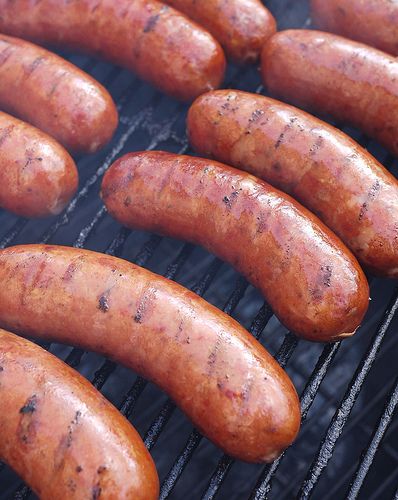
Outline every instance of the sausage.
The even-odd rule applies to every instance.
[[[69,500],[113,498],[152,500],[158,499],[159,484],[155,466],[139,435],[127,420],[80,374],[40,347],[11,333],[0,329],[0,397],[1,401],[0,426],[2,433],[0,443],[0,458],[11,466],[29,485],[42,500],[65,499]]]
[[[122,225],[148,230],[201,245],[233,266],[260,290],[281,322],[298,335],[310,340],[327,342],[350,335],[360,324],[368,305],[368,284],[355,259],[336,237],[311,213],[288,196],[253,176],[214,161],[162,152],[129,153],[115,162],[103,177],[102,197],[109,213]]]
[[[32,124],[52,136],[73,153],[94,153],[106,144],[112,137],[118,123],[118,113],[110,95],[103,86],[81,70],[57,55],[23,40],[0,34],[0,108]]]
[[[200,431],[231,456],[251,462],[272,461],[293,441],[299,429],[300,409],[296,391],[286,373],[256,340],[234,320],[178,284],[117,258],[89,251],[70,248],[38,245],[29,245],[0,250],[0,324],[5,328],[29,336],[77,346],[83,349],[100,353],[132,369],[161,387],[181,408]]]
[[[398,2],[390,0],[311,0],[311,14],[314,24],[321,29],[326,31],[330,31],[370,45],[394,55],[398,56]]]
[[[48,44],[83,52],[106,59],[113,63],[129,69],[162,91],[181,100],[191,100],[206,91],[219,87],[223,80],[225,68],[225,56],[218,42],[206,31],[172,8],[156,0],[84,0],[71,2],[66,0],[41,0],[32,4],[31,0],[0,0],[0,31],[34,41],[41,44]]]
[[[267,39],[276,32],[276,21],[268,9],[258,0],[208,0],[204,2],[198,2],[194,0],[164,0],[169,4],[182,12],[208,30],[221,44],[230,58],[238,63],[252,63],[258,60],[263,45]]]
[[[5,113],[0,112],[0,206],[20,216],[27,217],[44,217],[59,214],[65,207],[78,188],[78,174],[75,163],[66,150],[53,139],[43,132]]]
[[[298,109],[270,98],[235,90],[221,90],[207,93],[196,100],[189,110],[187,125],[190,141],[195,151],[249,172],[293,196],[313,212],[342,239],[363,265],[374,273],[398,279],[398,181],[373,157],[349,137],[337,129]]]
[[[398,63],[397,59],[376,49],[332,34],[307,30],[288,30],[275,34],[263,47],[261,68],[263,80],[270,93],[284,100],[324,115],[328,115],[340,121],[352,124],[377,140],[394,154],[398,156]]]

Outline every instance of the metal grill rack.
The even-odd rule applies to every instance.
[[[100,180],[108,167],[118,156],[130,150],[161,149],[178,152],[189,152],[184,127],[187,107],[161,95],[128,73],[105,63],[79,56],[67,56],[70,60],[94,76],[109,89],[118,105],[122,120],[113,142],[102,152],[94,156],[79,158],[78,165],[81,179],[79,192],[64,214],[52,220],[30,222],[0,211],[0,247],[21,243],[47,242],[89,248],[125,258],[183,284],[236,318],[273,353],[292,378],[301,396],[303,425],[297,442],[271,465],[250,465],[237,462],[224,455],[194,429],[182,414],[162,392],[128,370],[92,353],[54,344],[44,346],[86,376],[137,428],[154,458],[160,475],[162,499],[230,499],[301,498],[398,499],[398,420],[393,418],[398,401],[398,382],[396,369],[398,289],[393,281],[371,279],[371,308],[363,325],[354,337],[337,344],[321,345],[300,341],[281,326],[259,294],[230,268],[201,249],[169,239],[122,228],[108,216],[98,196]],[[276,16],[280,28],[309,26],[308,6],[305,0],[268,0],[266,4]],[[8,467],[0,464],[0,498],[36,498]],[[263,93],[257,69],[229,67],[227,78],[228,86]],[[379,147],[351,129],[343,128],[364,145],[394,173],[398,174],[398,164]]]

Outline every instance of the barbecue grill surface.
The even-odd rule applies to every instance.
[[[371,305],[365,322],[355,336],[339,344],[324,346],[298,340],[282,327],[264,304],[261,296],[229,267],[202,250],[173,240],[122,228],[107,215],[98,194],[102,174],[118,156],[132,150],[157,149],[190,153],[185,136],[185,118],[187,107],[161,95],[126,71],[85,57],[62,54],[95,77],[109,89],[119,107],[121,122],[113,142],[99,154],[80,158],[78,164],[81,178],[79,193],[65,213],[51,220],[29,222],[0,211],[0,245],[43,242],[79,246],[120,256],[180,282],[235,317],[257,337],[286,368],[302,397],[302,406],[305,419],[298,440],[282,459],[271,466],[249,465],[232,461],[196,432],[189,423],[160,390],[138,378],[130,371],[93,354],[54,344],[50,345],[50,351],[65,360],[93,382],[134,424],[150,448],[158,469],[162,485],[161,498],[182,499],[216,498],[229,500],[254,498],[289,499],[295,496],[328,499],[346,498],[352,482],[349,498],[377,499],[398,498],[398,420],[392,417],[398,399],[397,372],[396,365],[398,314],[398,291],[394,281],[371,279]],[[307,1],[302,0],[267,0],[267,4],[278,20],[279,29],[309,26]],[[264,93],[256,68],[240,68],[229,66],[226,86]],[[0,498],[35,498],[10,469],[0,464]],[[369,141],[355,130],[342,127],[368,149],[397,176],[398,164],[378,145]]]

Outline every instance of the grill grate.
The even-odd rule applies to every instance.
[[[184,128],[185,106],[160,95],[125,71],[82,57],[68,57],[102,82],[113,94],[121,115],[121,123],[113,143],[95,157],[83,157],[78,162],[82,187],[65,212],[53,221],[28,222],[0,211],[0,248],[19,243],[48,242],[90,248],[130,260],[180,282],[236,318],[257,338],[262,340],[281,365],[286,367],[301,394],[302,430],[296,443],[271,465],[261,466],[241,464],[224,455],[193,429],[172,402],[145,380],[101,357],[54,344],[45,346],[90,379],[138,429],[155,459],[161,479],[161,498],[243,499],[290,498],[298,494],[300,498],[361,498],[361,493],[366,490],[366,499],[398,498],[398,454],[393,439],[398,437],[398,422],[392,418],[398,402],[398,388],[393,353],[398,345],[391,332],[397,325],[398,293],[394,283],[377,280],[371,282],[372,303],[367,319],[355,338],[331,345],[321,346],[298,340],[275,320],[270,309],[257,292],[227,266],[200,249],[165,238],[120,228],[107,214],[97,195],[101,176],[119,155],[130,150],[163,148],[182,153],[188,151]],[[280,29],[309,25],[307,1],[269,0],[267,4],[278,19]],[[0,498],[34,498],[32,494],[7,467],[0,464]],[[240,69],[231,67],[228,71],[228,86],[262,93],[259,77],[254,68]],[[397,163],[380,148],[353,130],[344,128],[369,149],[389,168],[397,174]]]

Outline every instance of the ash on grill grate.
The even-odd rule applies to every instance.
[[[398,422],[392,418],[397,404],[396,361],[397,338],[394,331],[398,325],[395,283],[373,279],[371,287],[372,302],[365,323],[354,337],[339,344],[324,346],[298,341],[280,325],[257,292],[228,267],[202,250],[167,239],[121,228],[107,215],[98,196],[101,176],[117,156],[130,150],[161,149],[186,153],[185,120],[186,107],[160,95],[125,71],[82,57],[72,56],[72,61],[87,70],[111,91],[121,115],[121,123],[112,144],[95,156],[81,158],[78,163],[81,176],[80,191],[64,214],[55,220],[29,222],[0,211],[0,246],[41,241],[89,248],[120,256],[180,282],[235,317],[267,347],[287,369],[301,395],[302,412],[305,420],[297,442],[275,463],[268,466],[250,465],[232,461],[196,432],[177,408],[156,388],[127,370],[93,354],[53,344],[49,349],[86,376],[133,422],[153,454],[161,478],[163,498],[218,498],[222,499],[267,498],[289,499],[301,492],[300,496],[326,499],[349,498],[383,499],[397,497],[398,471]],[[265,2],[277,18],[280,28],[308,26],[308,6],[306,0],[270,0]],[[228,86],[250,91],[263,91],[256,68],[231,68],[228,72]],[[8,468],[0,466],[0,499],[34,497]],[[345,129],[364,145],[397,175],[398,164],[379,147],[351,129]]]

